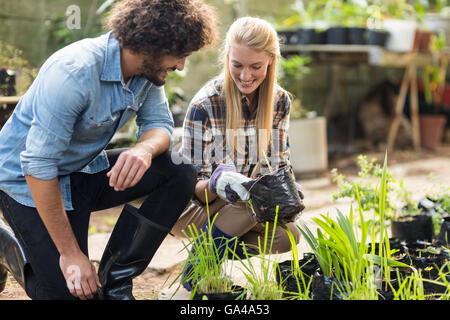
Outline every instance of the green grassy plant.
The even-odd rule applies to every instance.
[[[334,277],[343,284],[343,289],[338,288],[345,299],[377,299],[378,295],[376,291],[374,265],[378,265],[382,276],[389,282],[391,267],[410,267],[407,265],[393,260],[386,228],[386,195],[388,188],[387,156],[386,154],[383,168],[379,172],[380,180],[379,185],[376,189],[378,193],[373,197],[379,201],[376,206],[371,207],[376,210],[374,219],[367,219],[364,215],[364,207],[361,203],[361,199],[358,185],[354,185],[354,196],[358,202],[358,211],[359,223],[357,225],[352,205],[348,217],[338,210],[336,222],[327,215],[323,215],[312,219],[318,225],[316,238],[306,225],[302,223],[299,228],[318,260],[321,271],[326,277]],[[378,237],[378,254],[375,256],[375,244]],[[376,232],[375,225],[378,224],[380,232]],[[368,243],[372,244],[370,253],[368,247]]]
[[[188,232],[182,231],[189,243],[184,243],[184,249],[188,251],[189,255],[183,271],[173,282],[177,281],[185,271],[186,267],[192,262],[192,267],[185,277],[184,281],[190,281],[195,285],[191,297],[192,299],[196,292],[204,294],[229,292],[233,290],[233,281],[223,273],[229,263],[231,265],[230,272],[232,272],[232,261],[228,260],[229,253],[235,250],[237,245],[237,239],[221,239],[219,247],[217,245],[218,239],[212,237],[211,231],[211,227],[214,223],[217,215],[212,219],[210,218],[206,189],[205,192],[207,206],[208,222],[208,227],[206,232],[197,229],[195,225],[188,225]],[[224,251],[223,255],[219,255],[219,249]]]
[[[219,249],[216,244],[217,240],[212,237],[209,227],[207,232],[200,230],[200,233],[194,225],[188,226],[189,234],[184,234],[189,239],[189,243],[186,249],[190,247],[195,249],[189,251],[188,261],[194,261],[192,270],[187,275],[186,280],[189,280],[196,284],[194,288],[193,293],[197,292],[206,294],[215,293],[222,293],[232,291],[233,283],[230,278],[224,275],[224,270],[228,264],[228,255],[230,250],[235,250],[238,241],[229,240],[224,238],[220,246],[220,250],[224,250],[224,255],[220,258],[218,254]],[[211,224],[215,223],[213,218]]]
[[[308,263],[312,260],[312,258],[306,262],[302,265],[299,264],[299,257],[297,245],[296,241],[293,234],[286,225],[280,224],[287,234],[289,238],[291,246],[292,257],[291,264],[291,269],[292,275],[295,279],[298,290],[297,292],[293,292],[285,290],[283,290],[283,294],[291,299],[304,300],[310,300],[310,289],[313,277],[308,276],[302,271],[302,267]],[[284,287],[284,283],[280,282],[281,287]],[[281,270],[279,268],[277,271],[281,274]],[[284,279],[279,279],[282,281]]]
[[[282,299],[282,287],[275,281],[273,263],[267,255],[272,252],[273,241],[275,234],[278,216],[278,208],[277,206],[275,220],[272,226],[272,231],[270,233],[269,222],[266,222],[265,229],[264,238],[262,242],[258,238],[258,255],[250,255],[247,250],[245,244],[243,247],[243,251],[245,259],[240,258],[235,254],[236,259],[240,261],[242,266],[242,270],[247,281],[247,287],[251,295],[251,298],[255,300],[278,300]],[[259,266],[254,262],[259,261]]]

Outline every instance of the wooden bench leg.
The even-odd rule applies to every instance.
[[[412,70],[412,66],[408,66],[405,71],[402,81],[399,95],[396,102],[393,119],[391,123],[388,135],[387,144],[387,148],[388,152],[392,151],[394,146],[395,140],[397,133],[405,102],[406,96],[411,78]]]
[[[411,78],[410,76],[411,81],[410,86],[411,84],[410,93],[410,108],[411,112],[412,132],[413,144],[415,152],[420,152],[421,148],[420,135],[419,112],[418,107],[418,95],[417,78],[416,67],[412,65],[411,70]]]

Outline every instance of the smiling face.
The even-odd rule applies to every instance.
[[[161,86],[165,84],[165,80],[169,72],[177,70],[182,71],[185,65],[186,59],[189,54],[181,57],[169,56],[164,56],[158,59],[148,56],[144,57],[140,69],[140,74],[145,77],[156,85]]]
[[[240,44],[230,46],[228,55],[228,61],[230,73],[233,80],[240,92],[250,98],[251,98],[266,77],[268,66],[273,62],[271,56],[265,52],[252,49]]]

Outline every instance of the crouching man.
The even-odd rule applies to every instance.
[[[0,132],[0,208],[11,229],[0,223],[0,292],[4,288],[8,271],[12,273],[31,299],[90,299],[98,297],[108,299],[132,299],[132,279],[143,272],[193,194],[197,173],[192,165],[173,163],[168,153],[172,138],[173,122],[163,87],[168,72],[183,69],[187,56],[212,42],[216,34],[214,13],[211,8],[199,0],[126,0],[117,3],[110,14],[109,25],[111,31],[97,38],[80,40],[56,52],[45,62],[33,84],[19,102],[13,114]],[[98,274],[88,257],[88,226],[91,212],[116,206],[126,204],[116,223],[100,263]],[[104,150],[115,133],[135,114],[138,127],[138,142],[129,149]],[[126,203],[146,196],[139,209]]]

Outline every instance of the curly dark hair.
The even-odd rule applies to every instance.
[[[217,34],[215,13],[212,7],[199,0],[124,0],[116,3],[112,9],[106,25],[112,30],[114,36],[119,42],[122,48],[126,48],[136,53],[150,54],[160,56],[165,55],[182,56],[196,51],[213,42]]]

